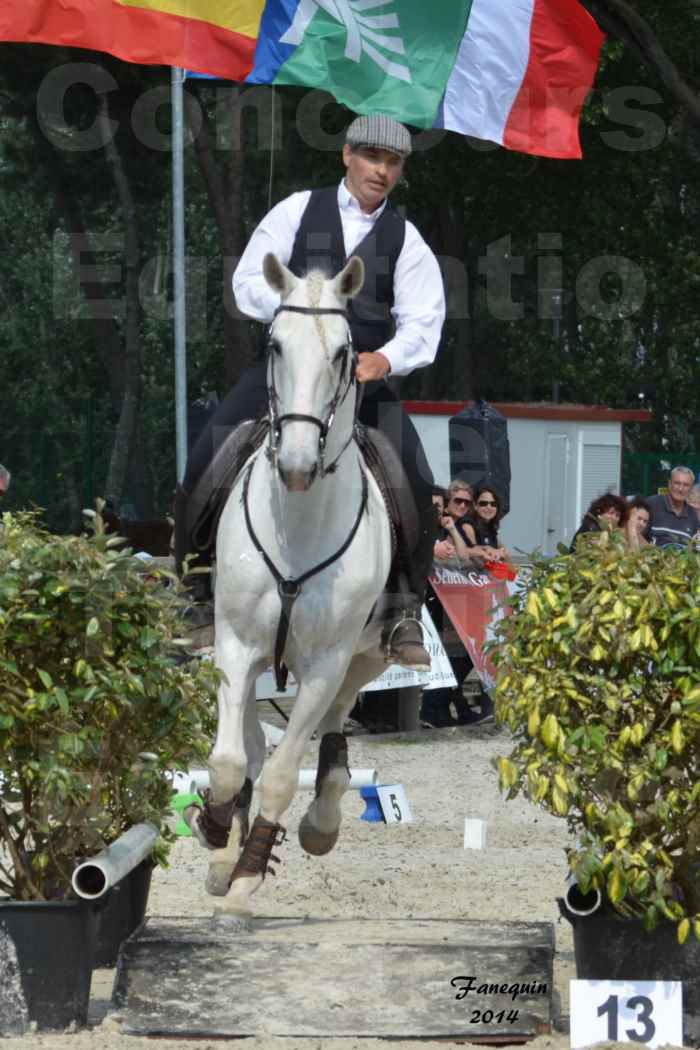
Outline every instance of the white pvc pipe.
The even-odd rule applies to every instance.
[[[375,786],[378,782],[378,775],[376,770],[372,769],[350,769],[350,783],[348,787],[349,790],[358,790],[364,787]],[[317,770],[305,769],[299,770],[298,788],[305,790],[315,790]]]
[[[146,857],[151,853],[158,836],[158,829],[150,823],[140,823],[132,827],[98,855],[79,864],[73,872],[72,881],[73,888],[80,898],[93,900],[103,896],[109,888],[117,883],[128,874]]]
[[[591,915],[600,909],[602,902],[602,893],[596,889],[591,889],[586,895],[582,892],[575,878],[571,876],[567,881],[567,887],[564,898],[564,902],[567,909],[571,914],[583,917]]]
[[[374,769],[350,769],[350,778],[349,790],[358,790],[364,787],[373,786],[378,783],[378,772]],[[202,792],[208,789],[210,785],[210,778],[208,770],[192,770],[188,775],[190,780],[189,787],[190,792],[198,791]],[[310,769],[303,769],[299,771],[298,788],[302,790],[314,790],[316,781],[316,770]]]

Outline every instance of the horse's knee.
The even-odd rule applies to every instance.
[[[246,760],[230,753],[212,753],[208,761],[210,776],[210,786],[212,800],[219,805],[228,801],[240,792],[247,775],[247,764]]]

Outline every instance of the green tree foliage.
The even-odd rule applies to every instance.
[[[597,888],[622,915],[642,917],[650,929],[662,918],[677,922],[681,942],[693,924],[700,940],[700,562],[694,549],[678,553],[660,547],[629,552],[621,534],[605,532],[580,538],[575,556],[564,552],[550,561],[536,560],[529,586],[513,599],[513,613],[499,625],[500,643],[493,656],[498,665],[497,714],[514,733],[515,747],[497,762],[501,786],[510,799],[521,793],[553,814],[566,818],[577,843],[568,852],[569,864],[584,893]]]
[[[162,831],[159,855],[163,859],[172,836],[166,825],[172,795],[165,773],[205,759],[214,730],[215,693],[220,676],[209,661],[181,662],[181,599],[164,585],[171,581],[166,574],[143,576],[143,565],[114,537],[105,536],[98,515],[94,535],[57,537],[49,533],[32,514],[3,515],[0,552],[0,889],[15,899],[60,899],[68,895],[75,862],[99,851],[134,824],[148,820]]]
[[[394,198],[417,223],[442,261],[450,308],[437,363],[404,381],[403,395],[457,399],[478,395],[494,400],[568,400],[623,406],[637,403],[639,390],[654,393],[654,423],[636,436],[640,449],[694,452],[700,433],[696,375],[699,328],[698,172],[700,132],[694,107],[700,32],[696,9],[678,0],[662,6],[647,0],[586,0],[609,34],[596,84],[582,116],[583,162],[532,158],[448,133],[422,133]],[[4,381],[0,396],[4,440],[0,456],[14,471],[10,505],[44,504],[52,527],[79,526],[79,509],[98,494],[114,495],[140,516],[169,513],[175,481],[168,70],[122,64],[109,56],[74,50],[0,44],[0,221],[6,249],[0,262],[0,345]],[[349,114],[321,92],[187,81],[186,217],[189,401],[215,390],[222,397],[259,346],[259,328],[237,315],[230,294],[230,274],[250,234],[270,205],[295,190],[336,181],[342,171],[338,150]],[[89,150],[73,150],[103,119],[116,122],[111,153],[97,137]],[[70,91],[41,91],[68,62],[75,66]],[[98,281],[75,270],[79,263],[103,268]],[[133,270],[138,269],[138,296],[133,293]]]

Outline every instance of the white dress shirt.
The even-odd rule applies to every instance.
[[[394,276],[394,302],[391,312],[395,322],[395,335],[380,350],[389,361],[392,374],[406,375],[415,369],[429,364],[435,359],[445,315],[445,303],[442,279],[437,260],[413,224],[406,221],[405,241],[397,261]],[[273,252],[285,266],[290,260],[297,231],[312,191],[301,191],[293,194],[279,203],[268,213],[255,230],[233,275],[233,291],[239,310],[257,320],[270,323],[280,302],[280,296],[269,287],[262,273],[262,262],[267,252]],[[365,213],[342,181],[338,189],[338,201],[347,258],[370,231],[384,210],[386,201],[370,215]]]

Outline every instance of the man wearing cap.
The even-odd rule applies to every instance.
[[[270,251],[298,277],[316,268],[335,276],[352,254],[362,257],[366,275],[362,291],[347,305],[353,340],[358,355],[357,378],[364,385],[359,421],[384,433],[400,455],[418,508],[421,523],[419,543],[411,553],[412,612],[418,614],[432,557],[435,523],[432,501],[432,476],[416,431],[385,380],[390,375],[403,376],[434,361],[446,312],[439,264],[418,231],[386,201],[402,174],[404,161],[412,150],[408,129],[385,115],[360,116],[349,125],[343,150],[345,177],[338,186],[295,193],[276,205],[257,226],[233,276],[233,290],[239,310],[251,318],[269,324],[281,300],[263,278],[263,257]],[[176,502],[176,530],[186,499],[212,456],[216,437],[241,421],[263,414],[267,405],[265,364],[250,367],[220,406],[194,448]],[[391,655],[400,663],[430,663],[410,619],[392,635]]]

